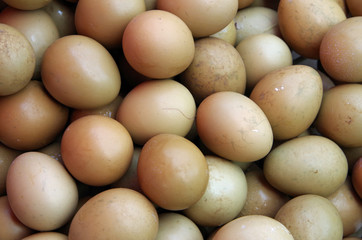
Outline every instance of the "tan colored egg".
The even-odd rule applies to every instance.
[[[343,185],[339,188],[332,194],[327,197],[334,205],[337,209],[341,217],[343,224],[343,236],[348,236],[358,231],[362,226],[362,200],[355,191],[352,184],[351,178],[347,176],[347,178]]]
[[[234,46],[236,41],[236,32],[235,23],[233,19],[228,25],[221,30],[211,35],[210,36],[210,37],[214,37],[222,39]]]
[[[247,196],[245,204],[240,213],[239,216],[256,215],[261,215],[268,216],[274,218],[277,212],[290,198],[285,194],[272,187],[265,178],[262,169],[256,168],[245,173],[247,185]]]
[[[171,78],[182,72],[189,66],[193,59],[195,50],[194,45],[194,40],[191,31],[181,19],[175,15],[169,12],[161,10],[150,10],[139,14],[130,21],[124,31],[122,43],[123,50],[125,57],[130,65],[138,72],[148,77],[160,79]]]
[[[316,127],[321,134],[331,139],[341,146],[346,147],[362,147],[362,124],[362,85],[355,83],[353,84],[342,84],[330,89],[324,93],[322,104],[316,121]]]
[[[244,162],[252,162],[260,159],[266,156],[272,147],[273,139],[273,133],[269,122],[263,111],[249,98],[239,93],[227,91],[225,92],[219,92],[212,94],[203,100],[197,109],[196,122],[198,134],[203,143],[209,149],[216,154],[229,160]]]
[[[39,9],[45,6],[51,2],[53,0],[34,0],[30,1],[26,0],[3,0],[6,4],[12,7],[22,10],[32,10]]]
[[[56,232],[37,232],[39,233],[35,233],[24,238],[21,240],[68,240],[68,236],[62,233]]]
[[[292,54],[288,46],[282,39],[275,35],[267,33],[257,34],[247,37],[236,46],[236,48],[243,60],[245,66],[246,74],[246,84],[247,88],[251,90],[255,86],[258,81],[268,73],[274,70],[288,66],[292,65],[293,61]]]
[[[184,210],[184,214],[200,226],[210,226],[214,227],[223,225],[232,220],[237,216],[245,204],[247,196],[247,188],[248,188],[244,173],[239,166],[227,160],[217,157],[218,156],[207,155],[205,157],[208,163],[209,175],[209,179],[207,188],[201,199],[190,207]]]
[[[0,144],[0,196],[6,195],[6,178],[8,170],[12,162],[16,157],[22,153],[23,152],[19,151],[9,148],[1,143]]]
[[[263,169],[265,177],[270,184],[277,189],[282,192],[292,196],[307,194],[315,194],[327,197],[338,189],[344,182],[347,176],[348,170],[348,166],[346,158],[343,152],[338,145],[329,139],[321,136],[310,135],[308,136],[294,138],[283,143],[275,148],[269,153],[264,162]]]
[[[12,240],[22,239],[27,236],[33,234],[34,230],[26,226],[21,222],[19,220],[14,214],[9,204],[7,196],[1,196],[0,199],[0,223],[2,227],[1,226],[0,233],[0,237],[1,239]]]
[[[255,6],[257,7],[249,7],[242,9],[238,10],[238,11],[234,18],[236,30],[236,46],[245,38],[252,35],[256,34],[267,33],[276,35],[280,37],[280,32],[278,22],[278,14],[276,10],[266,7]]]
[[[319,59],[319,50],[322,39],[328,30],[334,25],[346,19],[345,13],[336,1],[326,0],[297,0],[291,1],[285,0],[281,0],[278,7],[278,21],[283,38],[291,48],[301,55],[307,58]]]
[[[189,67],[181,74],[180,79],[181,83],[185,85],[190,91],[194,97],[196,102],[199,103],[208,96],[213,93],[223,91],[232,91],[244,94],[246,83],[246,74],[243,60],[234,46],[223,40],[211,37],[207,38],[203,38],[195,41],[195,55],[193,61]]]
[[[184,210],[197,202],[203,195],[207,187],[209,177],[207,161],[202,153],[195,144],[183,137],[173,134],[158,134],[147,141],[143,147],[139,157],[137,171],[139,183],[142,190],[149,199],[157,205],[167,210]]]
[[[286,140],[297,136],[310,127],[317,115],[321,105],[323,92],[323,87],[321,78],[318,72],[311,67],[304,65],[290,65],[270,72],[260,79],[251,92],[250,97],[264,112],[272,127],[275,140]]]
[[[37,152],[27,152],[16,157],[9,168],[6,183],[8,200],[12,210],[17,218],[25,225],[35,230],[42,231],[52,231],[66,224],[72,217],[78,202],[78,190],[75,181],[67,171],[58,161],[43,153]]]
[[[255,1],[253,0],[238,0],[238,9],[240,9],[248,7]]]
[[[192,33],[195,38],[204,37],[208,36],[215,33],[219,31],[228,25],[235,15],[238,9],[238,0],[218,0],[214,1],[210,0],[172,0],[174,1],[166,0],[157,0],[157,8],[163,10],[170,12],[176,15],[182,19],[187,25],[190,29]]]
[[[73,176],[81,182],[93,186],[99,186],[111,184],[123,176],[130,164],[133,152],[133,143],[130,135],[124,126],[114,119],[108,117],[97,115],[90,115],[78,119],[70,124],[64,132],[61,142],[61,153],[63,161],[66,167]]]
[[[349,11],[352,16],[362,16],[362,7],[359,1],[357,0],[346,0],[345,2]]]
[[[104,0],[100,1],[96,0],[79,0],[76,6],[75,17],[75,22],[77,33],[93,38],[108,48],[121,48],[122,39],[124,30],[131,19],[140,13],[144,12],[146,8],[144,0],[134,0],[130,1],[126,0]]]
[[[43,82],[46,88],[53,97],[63,104],[70,107],[78,109],[88,109],[100,107],[110,103],[119,95],[121,84],[121,78],[117,64],[110,53],[99,43],[93,39],[80,35],[70,35],[61,38],[54,42],[46,51],[44,55],[44,60],[41,73]]]
[[[150,201],[143,195],[133,190],[125,188],[113,188],[101,192],[88,200],[78,211],[72,220],[69,231],[68,238],[74,240],[80,240],[85,239],[89,240],[104,239],[133,239],[152,240],[156,237],[158,229],[158,216],[156,210]]]
[[[41,81],[31,80],[25,88],[15,94],[3,97],[0,98],[0,141],[5,145],[11,148],[19,150],[34,150],[45,146],[53,141],[64,129],[68,120],[69,112],[68,108],[67,108],[49,96]]]
[[[196,111],[196,106],[194,98],[188,89],[183,85],[175,80],[169,79],[146,81],[138,85],[129,92],[124,98],[117,112],[116,119],[124,125],[132,136],[133,141],[137,144],[142,145],[152,137],[160,133],[167,133],[174,134],[185,137],[191,129],[194,122]]]
[[[280,209],[275,217],[275,219],[287,227],[293,236],[295,240],[312,240],[316,239],[323,240],[339,240],[343,238],[343,225],[342,220],[336,207],[326,198],[316,195],[309,194],[296,197],[290,200]]]
[[[320,45],[320,62],[326,72],[334,79],[341,82],[354,83],[362,82],[362,64],[360,60],[362,56],[362,50],[360,47],[362,43],[362,34],[359,30],[362,26],[362,15],[357,17],[351,17],[330,28],[323,38]]]
[[[14,27],[24,34],[32,46],[35,54],[36,59],[36,63],[34,73],[32,79],[40,79],[41,65],[43,60],[43,56],[45,51],[55,40],[59,38],[59,32],[54,22],[47,12],[43,9],[31,10],[21,10],[9,7],[6,7],[0,14],[0,22],[7,24]]]
[[[22,89],[28,84],[32,77],[35,69],[35,63],[36,63],[34,51],[30,43],[26,37],[19,31],[15,28],[7,24],[2,24],[1,22],[0,27],[1,32],[0,35],[1,46],[0,49],[0,59],[1,63],[0,74],[0,83],[1,87],[0,92],[0,96],[4,96],[16,93]]]
[[[64,2],[63,0],[53,0],[43,8],[50,15],[54,22],[57,27],[59,33],[59,37],[62,37],[68,35],[77,34],[76,30],[74,16],[75,14],[73,6]]]
[[[215,234],[212,240],[233,240],[237,239],[242,240],[294,240],[293,236],[289,231],[283,224],[272,218],[266,216],[260,215],[250,215],[237,218],[222,226]]]
[[[175,212],[167,212],[159,214],[159,227],[157,235],[155,240],[179,240],[188,239],[199,240],[203,240],[203,236],[198,226],[191,220],[185,216],[179,213]]]

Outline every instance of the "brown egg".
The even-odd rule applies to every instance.
[[[345,13],[336,1],[326,0],[296,0],[292,1],[286,0],[280,0],[278,8],[278,21],[283,38],[291,48],[301,55],[307,58],[319,59],[319,49],[323,37],[332,26],[346,19]]]
[[[349,11],[350,12],[352,16],[362,16],[362,7],[359,0],[345,0],[345,2]]]
[[[142,145],[153,136],[160,133],[170,133],[185,137],[191,129],[194,122],[196,111],[196,106],[194,98],[188,89],[183,85],[175,80],[169,79],[163,79],[161,80],[152,80],[141,83],[131,90],[124,98],[117,112],[116,119],[124,125],[132,136],[133,141],[137,144]]]
[[[242,9],[238,11],[234,18],[236,30],[236,41],[235,45],[237,46],[243,39],[249,36],[256,34],[267,33],[276,35],[280,37],[280,32],[278,22],[278,14],[276,10],[270,8],[257,6],[255,7],[249,7]]]
[[[362,56],[362,50],[360,47],[362,43],[362,34],[359,30],[362,26],[362,16],[357,17],[351,17],[333,26],[324,36],[320,45],[320,62],[326,72],[334,79],[338,81],[352,83],[362,82],[362,64],[360,60]]]
[[[353,84],[342,84],[330,89],[324,93],[322,102],[319,113],[316,119],[316,128],[321,134],[331,139],[341,146],[350,148],[355,147],[362,147],[362,114],[361,116],[362,108],[362,85],[355,83]]]
[[[240,213],[239,216],[254,215],[261,215],[268,216],[274,218],[277,212],[290,198],[285,194],[272,187],[265,178],[262,169],[257,168],[249,171],[245,173],[247,185],[247,196],[245,204]]]
[[[204,99],[198,107],[196,117],[196,122],[198,134],[203,143],[206,147],[219,156],[230,160],[242,162],[252,162],[261,159],[266,156],[272,147],[273,139],[272,129],[268,120],[263,111],[249,98],[239,93],[228,91],[214,93]]]
[[[270,184],[281,192],[294,196],[305,194],[315,194],[327,197],[338,189],[344,182],[347,176],[348,170],[348,166],[346,158],[343,152],[338,145],[329,139],[321,136],[312,135],[302,137],[294,138],[283,143],[272,150],[267,156],[263,165],[263,170],[265,177]]]
[[[270,72],[260,79],[251,92],[250,97],[264,112],[268,119],[272,127],[273,131],[274,139],[279,140],[286,140],[297,136],[310,127],[317,115],[321,105],[323,93],[323,87],[321,78],[318,72],[311,67],[304,65],[290,65]]]
[[[133,143],[130,135],[124,126],[116,120],[108,117],[97,115],[90,115],[78,119],[70,124],[64,132],[61,142],[61,153],[64,164],[71,174],[79,181],[88,185],[97,186],[107,185],[112,183],[122,177],[130,165],[133,153]]]
[[[31,80],[25,88],[15,94],[3,97],[0,97],[0,141],[5,145],[11,148],[19,150],[34,150],[45,146],[53,141],[64,129],[68,119],[69,110],[51,97],[47,92],[43,85],[40,81]]]
[[[179,213],[175,212],[167,212],[159,214],[159,227],[157,235],[155,239],[158,240],[182,240],[186,239],[199,240],[204,240],[203,236],[200,230],[196,224],[191,220],[185,216]]]
[[[195,50],[193,37],[191,31],[181,19],[175,15],[169,12],[161,10],[150,10],[139,14],[130,21],[124,31],[122,43],[123,51],[126,59],[133,68],[140,73],[148,77],[161,79],[173,77],[185,70],[191,63],[193,59]]]
[[[108,48],[121,48],[122,39],[124,30],[131,19],[140,13],[144,12],[146,8],[144,0],[134,0],[130,1],[124,0],[105,0],[101,1],[95,0],[79,0],[76,6],[75,17],[75,23],[78,34],[84,35],[93,38]]]
[[[145,195],[154,203],[162,208],[169,210],[182,210],[187,208],[196,203],[203,195],[207,187],[209,177],[207,161],[202,153],[197,146],[185,138],[174,134],[158,134],[147,141],[143,147],[139,157],[137,172],[140,186]]]
[[[72,5],[68,4],[62,0],[53,0],[43,8],[50,15],[54,22],[57,27],[59,33],[59,37],[75,34],[77,33],[76,30],[74,17],[75,13],[74,8]]]
[[[156,210],[150,201],[143,195],[133,190],[125,188],[115,188],[103,191],[88,200],[78,211],[72,220],[69,231],[68,238],[74,240],[78,240],[85,239],[89,240],[104,239],[135,239],[150,240],[155,239],[158,229],[158,216]]]
[[[8,170],[12,162],[16,157],[22,153],[23,152],[19,151],[9,148],[1,143],[0,144],[0,196],[6,195],[6,178]],[[2,239],[1,236],[0,239]]]
[[[45,51],[55,40],[59,38],[59,33],[57,28],[54,22],[47,12],[43,9],[33,10],[20,10],[13,8],[7,6],[0,14],[0,22],[7,24],[14,27],[24,34],[32,46],[35,54],[36,59],[36,63],[34,73],[32,79],[39,79],[40,77],[41,65],[43,60],[43,56]]]
[[[215,33],[219,31],[228,25],[235,15],[238,9],[238,0],[220,0],[216,1],[206,0],[175,0],[171,1],[167,0],[157,0],[157,8],[163,10],[170,12],[178,16],[185,22],[192,32],[194,38],[205,37]]]
[[[70,35],[61,38],[54,42],[46,51],[44,55],[44,60],[41,73],[44,84],[46,88],[52,96],[60,102],[67,106],[78,109],[88,109],[100,107],[110,103],[119,95],[121,84],[121,78],[117,64],[110,53],[98,42],[88,37],[80,35]]]
[[[217,231],[212,240],[236,240],[234,239],[243,240],[294,240],[293,236],[289,231],[283,224],[272,218],[266,216],[260,215],[250,215],[237,218],[231,221],[224,225]]]
[[[12,7],[22,10],[32,10],[39,9],[45,6],[51,2],[53,0],[34,0],[30,1],[26,0],[3,0],[5,3]]]
[[[7,177],[6,184],[9,203],[16,217],[25,225],[35,230],[42,231],[52,231],[62,226],[70,220],[73,215],[78,202],[78,190],[74,179],[60,163],[46,154],[38,152],[27,152],[16,157],[9,168]]]
[[[352,171],[352,183],[355,190],[361,199],[362,197],[362,157],[360,157],[358,161],[354,164]]]
[[[1,63],[0,72],[0,96],[4,96],[16,93],[17,92],[22,89],[28,84],[32,77],[35,69],[35,54],[33,49],[30,43],[26,37],[19,31],[15,28],[7,24],[0,23],[0,39],[1,43],[0,52],[0,59]]]
[[[9,204],[7,196],[1,196],[0,199],[0,223],[2,227],[0,229],[0,239],[9,240],[13,240],[22,239],[27,236],[33,233],[35,231],[30,228],[26,226],[22,223],[19,220],[14,214]]]
[[[245,204],[247,196],[247,188],[248,188],[244,173],[239,166],[227,160],[217,157],[218,156],[207,155],[205,157],[208,163],[209,175],[209,181],[206,190],[201,199],[191,206],[184,210],[184,214],[197,224],[201,226],[221,226],[234,219],[239,213]]]
[[[37,232],[39,233],[35,233],[24,238],[21,240],[68,240],[68,236],[62,233],[56,232]]]
[[[343,238],[343,223],[338,211],[334,205],[326,198],[316,195],[308,194],[296,197],[290,200],[284,205],[280,209],[275,217],[275,219],[285,225],[289,229],[295,240],[312,240],[316,239],[323,240],[339,240]]]
[[[255,86],[258,81],[268,73],[274,70],[288,66],[292,65],[293,61],[292,54],[287,44],[280,38],[273,34],[267,33],[263,33],[261,34],[257,34],[247,37],[236,46],[236,49],[239,53],[242,58],[245,65],[246,75],[246,87],[250,90]]]
[[[240,9],[248,7],[255,1],[253,0],[238,0],[238,9]]]
[[[332,194],[327,197],[334,205],[337,209],[341,217],[343,224],[343,236],[348,236],[352,234],[357,232],[362,226],[362,201],[355,191],[352,185],[351,178],[347,176],[347,178],[343,185],[339,188]]]
[[[235,22],[233,19],[228,25],[221,30],[211,35],[210,36],[210,37],[214,37],[222,39],[227,42],[234,46],[236,41],[236,31]]]

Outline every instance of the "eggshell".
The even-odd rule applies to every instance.
[[[113,188],[101,192],[88,200],[78,211],[72,220],[69,231],[68,238],[74,240],[89,239],[87,240],[104,239],[137,239],[150,240],[155,239],[158,229],[158,216],[156,210],[150,201],[143,195],[133,190],[125,188]]]
[[[233,19],[228,25],[221,30],[215,33],[210,35],[210,37],[214,37],[222,39],[227,42],[234,46],[236,41],[236,31],[235,22]]]
[[[295,240],[312,240],[316,239],[323,240],[339,240],[343,238],[343,225],[342,220],[335,206],[327,199],[318,195],[309,194],[296,197],[290,200],[280,209],[275,217],[275,219],[285,225],[291,233]]]
[[[232,240],[236,239],[243,240],[294,240],[293,236],[289,231],[283,224],[272,218],[266,216],[260,215],[250,215],[237,218],[231,221],[224,225],[217,231],[212,240]]]
[[[278,7],[278,20],[281,33],[283,38],[291,48],[301,55],[307,58],[319,59],[319,49],[322,39],[328,30],[334,25],[346,19],[345,13],[336,1],[326,0],[295,0],[291,1],[287,0],[280,0]]]
[[[245,204],[247,196],[247,184],[244,172],[242,170],[239,166],[227,160],[211,155],[205,155],[208,164],[209,174],[209,181],[206,190],[201,199],[191,206],[184,210],[185,215],[195,222],[197,224],[203,226],[221,226],[234,219],[239,213]]]
[[[263,169],[265,177],[271,185],[282,192],[293,196],[305,194],[315,194],[327,197],[338,189],[344,182],[347,176],[348,170],[348,166],[346,158],[343,152],[338,145],[329,139],[321,136],[309,135],[292,139],[285,142],[275,148],[269,153],[264,162]]]
[[[323,87],[321,78],[318,72],[311,67],[304,65],[291,65],[272,71],[267,74],[256,84],[251,93],[250,97],[263,111],[267,117],[272,127],[275,140],[286,140],[297,136],[309,128],[314,121],[319,111],[321,105],[323,93]]]
[[[362,16],[362,7],[359,1],[357,0],[346,0],[345,2],[349,11],[352,16]]]
[[[207,187],[209,177],[208,166],[205,157],[195,144],[183,137],[173,134],[158,134],[148,140],[142,148],[138,162],[137,171],[139,183],[144,194],[153,202],[160,207],[169,210],[184,210],[197,202],[203,195]]]
[[[25,225],[35,230],[42,231],[52,231],[62,226],[73,217],[74,212],[78,202],[78,192],[77,187],[73,178],[59,162],[44,153],[36,152],[27,152],[16,157],[9,168],[6,183],[8,200],[12,210],[17,218]]]
[[[352,83],[354,84],[342,84],[330,89],[324,93],[322,103],[315,124],[318,131],[323,135],[331,139],[341,146],[351,148],[362,147],[362,93],[362,84]]]
[[[24,238],[21,240],[68,240],[68,236],[62,233],[56,232],[37,232],[39,233],[35,233]]]
[[[18,30],[10,25],[1,23],[0,26],[1,33],[0,34],[0,39],[1,43],[0,50],[0,59],[1,63],[0,72],[0,83],[1,87],[0,92],[0,96],[4,96],[16,93],[17,92],[22,89],[28,84],[32,77],[35,69],[35,63],[36,63],[34,51],[30,43],[26,37]]]
[[[12,7],[22,10],[32,10],[39,9],[45,6],[51,2],[53,0],[34,0],[30,1],[24,0],[3,0],[5,3]]]
[[[212,93],[202,101],[197,109],[196,122],[198,134],[203,143],[210,150],[221,157],[230,160],[242,162],[252,162],[261,159],[266,156],[272,147],[273,139],[273,133],[269,121],[259,106],[249,98],[239,93],[228,91]]]
[[[78,119],[71,123],[65,130],[61,140],[61,153],[64,164],[71,174],[79,181],[88,185],[97,186],[101,186],[110,184],[122,177],[129,167],[134,149],[131,137],[126,128],[120,123],[114,119],[99,115],[90,115]]]
[[[355,190],[356,191],[360,198],[362,198],[362,158],[361,156],[353,166],[352,171],[352,183]]]

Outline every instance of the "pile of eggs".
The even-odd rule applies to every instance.
[[[0,15],[0,240],[14,240],[147,239],[267,240],[358,240],[362,236],[362,6],[358,0],[84,0],[2,0]]]

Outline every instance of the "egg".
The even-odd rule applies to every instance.
[[[79,109],[88,109],[100,107],[110,103],[118,96],[121,86],[121,78],[118,67],[113,57],[102,45],[92,38],[80,35],[71,35],[60,38],[48,47],[43,57],[43,62],[41,72],[43,83],[49,93],[59,102],[69,107]]]
[[[355,190],[356,191],[360,198],[362,198],[362,158],[361,156],[353,166],[352,171],[352,183]]]
[[[56,232],[37,232],[39,233],[35,233],[24,238],[22,239],[25,240],[68,240],[68,236],[62,233]]]
[[[323,135],[331,139],[341,146],[351,148],[362,147],[362,135],[360,134],[362,131],[362,84],[352,83],[350,84],[342,84],[330,89],[324,93],[322,103],[315,124],[318,131]]]
[[[0,196],[6,195],[6,178],[8,170],[12,162],[16,157],[22,153],[21,151],[18,151],[10,148],[0,143]]]
[[[132,140],[130,135],[126,128],[120,123],[114,119],[99,115],[90,115],[78,119],[67,126],[62,136],[61,143],[61,156],[66,167],[73,176],[82,183],[93,186],[102,186],[110,184],[122,177],[130,165],[134,149]]]
[[[29,150],[34,150],[45,146],[55,140],[55,139],[64,129],[67,123],[69,114],[69,109],[52,98],[48,93],[40,81],[32,80],[22,90],[14,94],[0,98],[0,141],[5,145],[13,149],[26,151]]]
[[[235,22],[233,19],[228,25],[221,30],[215,33],[210,35],[210,37],[214,37],[222,39],[234,46],[236,41],[236,33]]]
[[[201,199],[191,206],[183,211],[185,215],[197,224],[201,226],[209,226],[214,227],[223,225],[232,220],[239,214],[245,204],[247,196],[247,184],[244,172],[242,170],[239,166],[229,161],[213,155],[206,155],[205,157],[208,164],[209,174],[209,181],[206,190]]]
[[[266,156],[271,149],[273,141],[273,135],[271,126],[267,118],[259,106],[249,98],[242,94],[230,91],[224,91],[211,94],[202,101],[197,109],[196,120],[197,131],[200,138],[203,143],[209,150],[223,158],[234,161],[243,162],[251,162],[259,160]]]
[[[15,28],[7,24],[0,23],[0,31],[1,29],[0,38],[1,43],[0,50],[0,58],[1,62],[0,73],[0,83],[1,87],[0,92],[0,96],[6,96],[17,92],[22,89],[28,84],[32,77],[35,69],[35,63],[36,63],[34,51],[30,43],[26,37],[19,31]]]
[[[189,66],[193,59],[195,50],[193,37],[191,32],[185,23],[177,16],[169,12],[161,10],[150,10],[139,14],[128,23],[123,33],[122,48],[126,59],[131,66],[138,72],[148,77],[159,79],[171,78],[182,72]]]
[[[238,0],[238,9],[240,9],[248,7],[255,1],[253,0]]]
[[[291,48],[304,57],[315,59],[319,59],[319,50],[322,39],[328,30],[334,25],[341,22],[346,19],[345,13],[336,1],[326,0],[296,0],[292,1],[286,0],[281,0],[278,6],[278,20],[281,34],[283,38]]]
[[[195,144],[183,137],[173,134],[158,134],[148,140],[142,148],[138,162],[137,173],[140,186],[143,192],[153,203],[162,208],[168,210],[183,210],[195,204],[203,195],[207,187],[209,176],[208,165],[204,155]]]
[[[184,239],[203,240],[203,236],[198,226],[191,220],[185,216],[179,213],[175,212],[166,212],[159,214],[159,227],[157,235],[155,240],[180,240]]]
[[[8,171],[6,182],[7,194],[10,206],[17,218],[25,225],[32,229],[40,231],[52,231],[64,225],[72,218],[78,202],[78,192],[77,187],[73,178],[67,171],[58,161],[43,153],[30,151],[22,154],[15,158]]]
[[[0,199],[0,223],[2,227],[1,226],[0,233],[0,238],[2,239],[11,240],[22,239],[27,236],[33,234],[34,230],[26,226],[21,222],[19,220],[14,214],[9,204],[7,196],[1,196]]]
[[[34,0],[30,1],[24,0],[4,0],[5,3],[10,6],[21,10],[32,10],[39,9],[45,6],[51,2],[53,0]]]
[[[282,206],[274,218],[287,227],[293,236],[295,240],[312,240],[316,239],[323,240],[339,240],[343,238],[343,223],[338,211],[334,205],[326,198],[318,195],[310,194],[306,194],[294,198],[290,200]]]
[[[231,221],[219,228],[212,239],[213,240],[232,240],[236,239],[243,240],[295,240],[290,232],[284,225],[273,218],[261,215],[250,215],[237,218]]]
[[[158,229],[158,216],[155,208],[149,200],[143,195],[133,190],[125,188],[112,188],[101,192],[89,199],[77,212],[71,222],[68,238],[74,240],[89,239],[87,240],[104,239],[135,239],[152,240],[156,237]]]
[[[333,204],[337,209],[341,217],[343,224],[343,236],[348,236],[357,232],[362,226],[362,200],[355,191],[352,185],[351,177],[348,176],[345,182],[333,193],[327,197]]]
[[[319,111],[321,105],[323,93],[323,87],[321,78],[318,72],[311,67],[304,65],[292,65],[277,69],[265,75],[255,86],[250,94],[250,98],[263,110],[269,121],[273,130],[273,135],[276,140],[283,140],[290,139],[297,136],[310,127],[314,121]]]
[[[122,39],[124,30],[131,19],[140,13],[144,12],[146,9],[145,1],[143,0],[122,1],[116,0],[106,0],[102,1],[94,0],[79,0],[76,6],[75,14],[74,16],[77,33],[83,35],[93,38],[108,48],[121,48]]]
[[[291,51],[286,43],[282,39],[277,36],[273,34],[267,33],[260,33],[262,34],[257,34],[247,37],[236,46],[236,49],[239,53],[243,60],[245,66],[246,74],[246,87],[251,91],[258,81],[268,73],[274,70],[288,66],[293,65],[293,60]]]
[[[280,191],[289,195],[294,196],[305,194],[315,194],[327,197],[338,189],[344,182],[347,176],[348,170],[348,166],[346,158],[340,147],[333,141],[325,137],[313,135],[300,137],[289,140],[274,148],[265,159],[263,166],[263,171],[266,179],[271,185]]]
[[[349,11],[352,16],[362,16],[362,6],[358,3],[361,3],[357,0],[346,0],[345,3],[346,4]]]
[[[30,43],[34,51],[36,60],[35,67],[32,79],[39,80],[41,77],[41,67],[45,50],[57,39],[59,38],[59,33],[58,29],[53,20],[49,15],[44,9],[30,10],[21,10],[11,7],[7,7],[1,11],[0,16],[0,22],[12,26],[18,30],[23,33]]]
[[[362,26],[362,15],[357,17],[351,17],[337,24],[330,28],[321,41],[320,48],[320,61],[323,68],[332,78],[340,82],[355,83],[362,82],[362,65],[359,60],[362,56],[362,50],[360,47],[362,43],[362,34],[359,30]]]

